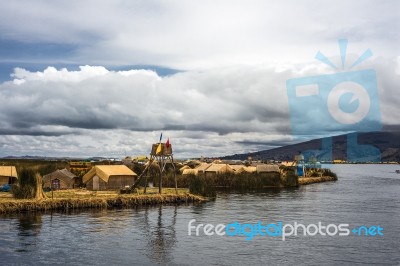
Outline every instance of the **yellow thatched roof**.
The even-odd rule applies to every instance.
[[[257,170],[257,173],[268,172],[280,172],[279,167],[278,165],[271,165],[261,164],[263,165],[258,165],[256,166]]]
[[[0,166],[0,176],[13,177],[18,178],[17,172],[15,166]]]
[[[246,170],[244,168],[246,167],[243,165],[229,165],[234,171],[236,174],[239,174],[243,172],[244,171]]]
[[[110,176],[137,176],[137,174],[135,173],[125,165],[96,165],[87,173],[84,175],[82,180],[84,184],[96,175],[103,180],[103,181],[108,182]]]
[[[198,172],[203,172],[211,166],[213,164],[206,163],[202,163],[195,168]]]
[[[281,162],[281,165],[286,166],[295,166],[296,164],[296,162],[292,161],[285,161]]]
[[[182,172],[187,169],[193,169],[187,165],[185,165],[178,170],[181,172]]]
[[[157,170],[159,171],[160,169],[160,165],[156,162],[158,161],[153,161],[150,166],[149,167],[150,162],[149,160],[148,163],[147,161],[144,165],[147,167],[148,165],[150,170],[151,169]]]
[[[189,175],[193,174],[191,175],[196,175],[198,174],[198,170],[196,169],[185,169],[182,171],[182,175]]]
[[[211,166],[206,169],[205,172],[214,172],[218,173],[233,172],[233,169],[227,164],[211,164]]]
[[[53,172],[43,176],[43,180],[59,178],[68,179],[72,180],[72,179],[76,177],[77,176],[66,169],[65,168],[61,170],[57,170]]]
[[[244,171],[251,173],[253,173],[257,171],[257,168],[254,166],[246,166],[248,167],[244,167]]]

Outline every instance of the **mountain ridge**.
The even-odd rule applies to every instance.
[[[320,138],[294,144],[288,145],[267,150],[263,150],[256,152],[230,155],[222,157],[221,159],[234,160],[247,160],[250,155],[255,160],[293,161],[295,155],[297,155],[306,151],[314,151],[313,155],[319,160],[326,158],[326,153],[321,151],[322,139]],[[391,131],[387,132],[369,132],[357,133],[357,145],[370,145],[377,148],[380,153],[380,160],[383,162],[400,162],[400,132],[394,132]],[[332,153],[331,160],[342,160],[347,161],[347,140],[350,135],[355,133],[346,134],[337,136],[332,136]],[[368,162],[367,158],[364,162]]]

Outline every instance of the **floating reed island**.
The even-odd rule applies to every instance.
[[[11,193],[0,193],[0,213],[20,212],[31,211],[46,211],[53,210],[64,211],[89,208],[96,209],[129,208],[143,206],[166,204],[177,204],[200,203],[208,200],[201,196],[190,194],[187,189],[178,189],[178,193],[173,189],[166,188],[162,194],[157,194],[155,190],[148,189],[148,194],[144,194],[140,191],[134,194],[120,194],[116,191],[102,191],[94,192],[83,189],[73,189],[54,191],[52,196],[52,192],[45,193],[46,198],[38,199],[15,199]]]
[[[338,180],[337,175],[329,169],[321,168],[308,168],[299,175],[299,171],[294,166],[288,166],[269,165],[263,164],[256,167],[244,167],[240,165],[216,164],[201,164],[197,167],[192,169],[184,168],[181,175],[177,175],[177,183],[178,187],[189,187],[190,191],[197,194],[208,196],[213,193],[202,193],[205,188],[210,187],[215,190],[224,189],[229,189],[243,191],[261,190],[271,188],[288,188],[311,184]],[[172,175],[166,175],[163,181],[164,185],[172,187],[174,184],[174,180]]]
[[[11,186],[11,192],[0,192],[0,213],[31,211],[66,210],[93,208],[97,209],[131,207],[150,205],[192,203],[203,202],[216,197],[218,190],[257,191],[272,188],[286,188],[337,180],[337,176],[329,169],[299,165],[282,165],[261,163],[245,165],[235,165],[218,161],[210,163],[198,163],[192,166],[186,165],[179,169],[175,168],[173,160],[168,164],[160,165],[150,160],[146,165],[135,164],[121,165],[95,165],[81,179],[66,169],[58,170],[42,176],[40,169],[36,167],[24,168],[19,169],[18,174],[12,175],[12,171],[16,172],[15,168],[7,166],[5,173],[8,181],[16,181]],[[159,188],[148,187],[149,183]],[[139,177],[132,169],[140,173]],[[51,190],[46,193],[42,190]],[[77,186],[82,188],[72,189]],[[165,188],[161,190],[163,184]]]
[[[299,185],[307,185],[317,183],[319,183],[331,181],[337,181],[338,179],[337,177],[333,176],[323,176],[319,177],[300,177],[298,180]]]

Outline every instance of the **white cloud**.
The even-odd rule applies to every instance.
[[[274,82],[279,75],[273,69],[253,68],[240,68],[218,69],[202,72],[184,72],[165,77],[158,76],[155,72],[146,70],[109,71],[102,67],[85,66],[79,71],[57,70],[51,66],[42,72],[32,72],[22,69],[15,69],[14,82],[6,82],[1,85],[2,92],[0,96],[5,104],[0,107],[3,111],[2,116],[4,122],[8,122],[11,127],[16,124],[18,129],[29,128],[39,125],[53,126],[60,125],[76,128],[102,129],[117,128],[142,131],[168,129],[206,130],[220,133],[261,131],[286,116],[284,83],[281,78],[279,82]],[[18,121],[9,118],[18,116]]]
[[[349,38],[348,59],[352,60],[363,51],[370,47],[376,57],[362,65],[377,70],[382,119],[384,125],[399,125],[398,111],[399,55],[400,32],[399,1],[264,1],[260,0],[240,1],[107,1],[103,0],[83,1],[0,1],[0,44],[5,60],[15,62],[54,65],[61,63],[87,65],[76,71],[51,67],[35,72],[20,67],[15,69],[11,81],[0,84],[0,145],[2,154],[18,154],[31,153],[77,155],[123,155],[125,151],[144,154],[161,130],[175,138],[176,149],[182,156],[217,155],[243,152],[269,147],[270,143],[287,143],[290,139],[290,125],[285,83],[288,78],[333,73],[313,59],[318,49],[335,62],[340,64],[336,39]],[[184,70],[178,74],[162,77],[153,71],[138,69],[123,71],[109,71],[105,66],[139,65],[146,64]]]
[[[122,155],[126,152],[146,154],[151,143],[156,140],[160,131],[173,138],[178,156],[218,155],[251,151],[271,147],[276,143],[287,143],[291,140],[288,104],[285,83],[288,78],[324,74],[331,70],[317,64],[310,67],[282,70],[264,66],[219,68],[205,71],[186,71],[162,78],[152,71],[144,70],[110,71],[103,67],[84,66],[78,71],[58,70],[50,67],[41,72],[33,72],[23,69],[16,69],[13,75],[14,80],[25,81],[16,83],[11,80],[0,85],[0,125],[4,154],[14,147],[14,152],[34,151],[37,142],[37,149],[44,153],[60,154],[111,155]],[[381,108],[383,123],[389,125],[396,125],[400,124],[397,114],[398,107],[395,97],[400,77],[395,70],[398,66],[397,60],[386,60],[378,57],[364,67],[376,67],[381,97]],[[30,142],[32,138],[41,141],[33,141],[28,150],[22,148],[26,142]],[[16,135],[13,144],[10,143],[10,135]],[[318,122],[318,116],[312,116],[313,121]],[[305,115],[304,120],[311,119]],[[64,150],[63,145],[69,145]]]

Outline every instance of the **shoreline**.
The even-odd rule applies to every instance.
[[[0,214],[9,213],[13,213],[33,211],[65,210],[86,209],[97,209],[130,208],[140,206],[146,206],[164,204],[200,203],[208,200],[203,197],[187,193],[183,194],[174,194],[170,193],[168,194],[125,195],[120,195],[111,197],[97,198],[56,198],[52,199],[50,198],[38,200],[30,199],[19,199],[5,200],[0,202]]]
[[[7,198],[0,201],[0,214],[36,211],[48,211],[52,210],[57,211],[63,211],[83,209],[102,209],[125,208],[131,208],[141,206],[150,206],[168,204],[177,204],[200,203],[209,201],[208,198],[186,192],[177,194],[171,192],[161,194],[156,193],[142,194],[119,194],[99,196],[95,193],[96,196],[73,197],[69,197],[65,195],[54,198],[38,199],[21,199]],[[320,177],[310,177],[298,178],[298,187],[318,183],[337,181],[338,177],[326,176]],[[58,192],[60,193],[69,192],[67,191]],[[84,194],[92,193],[94,192],[87,192]],[[273,188],[280,188],[278,187],[270,187]]]
[[[310,177],[298,178],[298,184],[299,186],[312,184],[317,183],[329,182],[333,181],[337,181],[338,179],[337,177],[327,176],[323,176],[321,177]]]

